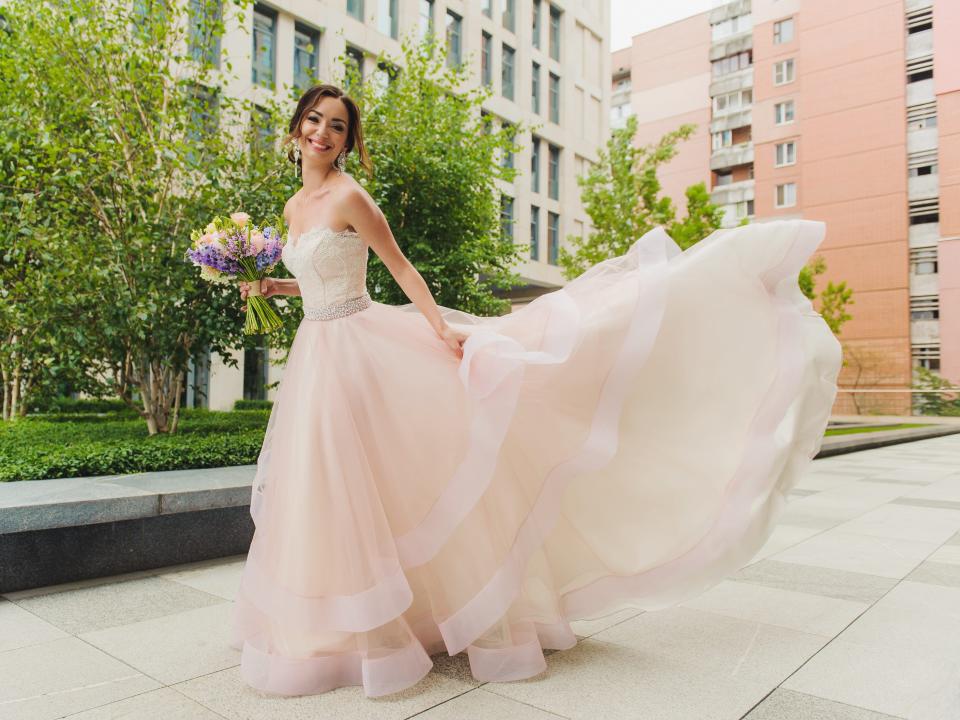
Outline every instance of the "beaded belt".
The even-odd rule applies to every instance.
[[[304,318],[312,320],[328,320],[343,317],[368,308],[372,303],[369,293],[365,291],[363,295],[345,301],[340,303],[332,304],[319,307],[304,307]]]

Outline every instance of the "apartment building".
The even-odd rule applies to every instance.
[[[445,41],[448,63],[467,62],[474,87],[484,84],[493,90],[483,109],[502,123],[538,126],[515,139],[522,151],[500,159],[520,170],[514,184],[500,183],[503,230],[525,249],[529,258],[517,269],[525,284],[505,294],[516,307],[565,283],[556,260],[566,235],[584,236],[589,230],[576,179],[596,159],[609,131],[609,0],[280,0],[255,4],[241,28],[225,4],[223,48],[240,80],[227,90],[235,96],[266,97],[285,85],[305,88],[317,81],[335,80],[343,71],[335,64],[342,53],[359,69],[365,82],[386,82],[386,69],[377,66],[376,56],[382,51],[400,58],[400,40],[412,33],[422,38],[430,29]],[[265,349],[237,352],[237,368],[229,367],[216,356],[192,365],[183,404],[229,410],[237,398],[272,399],[274,393],[264,387],[278,379],[282,370],[267,361]],[[190,0],[197,22],[202,22],[201,1]]]
[[[910,412],[909,392],[914,366],[927,367],[960,384],[960,51],[960,3],[943,0],[852,0],[840,4],[809,0],[736,0],[716,5],[714,9],[633,38],[631,46],[612,55],[611,122],[614,127],[636,113],[638,122],[637,144],[648,144],[683,122],[695,122],[699,129],[662,173],[664,189],[683,208],[683,190],[693,182],[706,181],[713,201],[725,209],[724,225],[791,217],[825,221],[828,235],[818,252],[827,263],[826,280],[845,281],[854,291],[853,318],[841,328],[846,363],[840,377],[841,389],[860,388],[862,393],[840,392],[835,412]]]

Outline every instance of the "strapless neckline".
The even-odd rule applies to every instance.
[[[291,234],[291,246],[295,247],[299,245],[304,236],[305,236],[318,231],[329,231],[334,235],[353,235],[360,236],[357,231],[346,228],[339,231],[333,230],[330,226],[322,225],[316,225],[302,232],[294,238]]]

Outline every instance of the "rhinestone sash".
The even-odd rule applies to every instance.
[[[347,300],[342,302],[319,307],[304,307],[304,318],[312,320],[329,320],[343,317],[368,308],[373,303],[368,292],[364,292],[361,296]]]

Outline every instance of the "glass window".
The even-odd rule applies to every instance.
[[[513,215],[514,199],[506,194],[501,194],[501,234],[505,238],[513,239]]]
[[[554,265],[558,264],[559,252],[559,214],[552,212],[548,212],[548,262]]]
[[[492,36],[484,31],[482,34],[482,46],[481,61],[482,81],[485,86],[492,87]]]
[[[728,185],[732,183],[733,179],[732,172],[728,171],[724,172],[715,172],[715,187]]]
[[[539,114],[541,110],[540,107],[540,65],[534,61],[532,64],[531,89],[531,106],[532,112]]]
[[[205,62],[215,67],[220,68],[220,36],[215,31],[216,25],[222,21],[222,5],[220,0],[190,0],[189,12],[190,20],[188,44],[191,57],[198,62]]]
[[[358,20],[363,21],[364,9],[364,0],[347,0],[347,13]]]
[[[550,199],[559,200],[559,168],[560,148],[549,144],[549,165],[548,188],[548,195]]]
[[[531,192],[540,193],[540,139],[534,135],[532,139],[531,158]]]
[[[502,24],[504,28],[511,32],[515,32],[515,0],[503,0]]]
[[[294,82],[296,87],[302,91],[307,89],[313,85],[317,77],[319,57],[319,32],[298,23],[295,27],[294,62]]]
[[[775,124],[783,124],[791,122],[794,120],[794,104],[792,100],[775,104]]]
[[[787,183],[785,184],[780,184],[776,186],[776,199],[775,206],[779,208],[782,207],[790,207],[796,205],[796,183]]]
[[[448,67],[460,67],[462,60],[462,47],[461,43],[462,35],[462,18],[448,9],[446,19],[447,61]]]
[[[531,206],[530,233],[530,254],[531,260],[539,260],[539,237],[540,215],[540,208],[536,206]]]
[[[549,50],[551,59],[560,61],[560,43],[561,39],[560,26],[560,17],[561,13],[557,8],[550,6],[550,46]]]
[[[532,13],[532,41],[533,47],[540,49],[541,45],[541,30],[542,4],[541,0],[533,0]]]
[[[244,349],[243,392],[243,398],[247,400],[266,400],[266,388],[268,373],[268,348],[261,340],[261,344],[256,347],[249,347]],[[261,335],[257,339],[261,339],[265,336]]]
[[[271,9],[261,5],[255,5],[253,15],[253,31],[252,38],[253,42],[252,59],[252,84],[272,88],[275,82],[276,52],[276,13]]]
[[[502,164],[505,167],[510,168],[514,168],[514,153],[509,150],[504,150]],[[503,130],[509,135],[512,125],[507,122],[503,122],[502,125]]]
[[[254,104],[252,111],[251,119],[253,130],[252,147],[262,150],[270,149],[276,137],[270,116],[266,109]]]
[[[347,46],[345,52],[346,59],[345,76],[345,85],[349,88],[353,87],[355,83],[363,83],[364,59],[364,55],[362,50],[351,46]]]
[[[493,14],[493,0],[481,0],[481,9],[484,15],[488,17],[492,18]]]
[[[550,72],[549,83],[550,105],[550,120],[556,124],[560,124],[560,78],[556,75]]]
[[[775,166],[791,165],[796,163],[796,146],[795,141],[776,144],[776,155]]]
[[[423,40],[426,36],[434,33],[433,12],[434,0],[420,0],[419,33],[420,39]]]
[[[398,16],[397,0],[379,0],[379,4],[377,16],[377,30],[383,34],[395,39],[398,37]]]
[[[773,27],[774,35],[774,43],[779,44],[792,41],[794,37],[794,22],[793,18],[775,22]]]
[[[780,85],[792,82],[794,79],[794,59],[788,59],[774,64],[774,85]]]
[[[502,52],[503,50],[502,61],[502,82],[501,93],[503,97],[514,100],[514,60],[515,50],[503,43]]]

